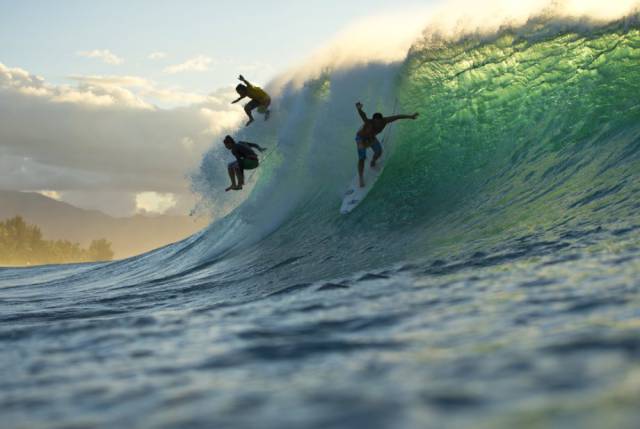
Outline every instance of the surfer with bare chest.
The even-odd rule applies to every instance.
[[[358,170],[360,187],[365,187],[364,176],[364,168],[367,148],[371,148],[374,152],[374,155],[370,165],[374,169],[377,162],[383,153],[382,146],[377,137],[377,135],[383,131],[388,124],[400,119],[410,119],[415,120],[419,114],[415,113],[411,115],[407,115],[403,114],[399,115],[385,117],[380,113],[375,113],[370,120],[363,110],[363,104],[357,101],[356,108],[363,122],[362,126],[356,135],[356,140],[358,155]]]

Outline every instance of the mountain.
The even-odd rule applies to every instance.
[[[52,240],[62,239],[77,242],[86,247],[95,239],[104,238],[111,242],[115,258],[120,259],[139,254],[185,238],[208,225],[208,219],[195,220],[187,216],[148,216],[140,215],[124,218],[113,217],[99,211],[82,209],[66,203],[36,193],[0,190],[0,221],[20,214],[28,223],[40,226],[45,239]]]

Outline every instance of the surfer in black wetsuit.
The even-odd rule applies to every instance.
[[[251,149],[254,148],[261,152],[265,150],[265,149],[256,144],[242,141],[236,142],[231,136],[227,135],[223,141],[226,148],[231,151],[237,161],[228,164],[228,172],[231,182],[231,186],[224,191],[237,190],[242,190],[244,183],[244,170],[249,170],[257,168],[259,165],[258,155]]]
[[[374,155],[370,165],[373,169],[376,165],[376,163],[382,154],[382,148],[381,143],[377,140],[377,135],[383,131],[386,125],[400,119],[411,119],[415,120],[419,114],[415,113],[411,115],[406,115],[402,114],[393,116],[385,117],[380,113],[375,113],[370,120],[363,110],[363,104],[357,101],[356,107],[359,114],[363,121],[363,125],[357,133],[356,139],[358,154],[358,169],[360,188],[365,186],[363,177],[365,160],[366,160],[366,151],[369,147],[373,149]]]

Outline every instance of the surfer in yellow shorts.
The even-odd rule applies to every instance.
[[[260,87],[254,86],[241,75],[238,78],[245,84],[238,84],[236,90],[240,97],[232,102],[233,105],[246,97],[250,98],[251,101],[245,105],[244,109],[250,120],[246,124],[246,126],[250,125],[254,120],[251,111],[257,108],[259,113],[265,114],[265,121],[269,119],[270,112],[268,108],[271,102],[270,96]]]
[[[380,113],[375,113],[370,120],[363,110],[363,104],[358,102],[356,108],[363,122],[362,126],[356,135],[356,141],[358,153],[358,169],[360,188],[365,186],[363,175],[367,148],[371,148],[374,152],[373,158],[370,164],[371,168],[375,168],[376,164],[382,153],[382,146],[376,136],[383,131],[386,125],[400,119],[410,119],[415,120],[418,116],[418,112],[408,116],[403,114],[393,116],[385,117]]]

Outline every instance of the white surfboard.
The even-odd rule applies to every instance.
[[[370,159],[365,160],[364,178],[365,184],[364,188],[359,186],[359,176],[357,172],[344,196],[340,210],[340,214],[348,214],[363,201],[366,196],[373,187],[378,178],[382,172],[384,165],[386,150],[377,162],[375,168],[370,168]]]

